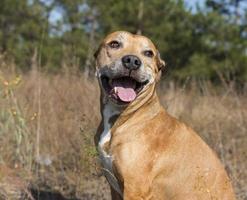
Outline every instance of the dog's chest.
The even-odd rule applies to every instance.
[[[108,152],[107,152],[106,148],[105,148],[110,141],[112,136],[111,133],[111,125],[109,121],[110,118],[115,115],[118,114],[118,111],[113,109],[110,105],[105,105],[105,107],[103,111],[104,121],[104,128],[102,133],[101,134],[100,139],[98,145],[98,149],[100,157],[101,162],[103,166],[103,171],[108,181],[115,190],[120,194],[122,194],[117,180],[113,172],[113,168],[112,164],[114,157]]]

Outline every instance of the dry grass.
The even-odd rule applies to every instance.
[[[95,175],[96,152],[93,143],[93,137],[99,121],[99,91],[95,80],[86,79],[83,74],[74,73],[70,74],[50,75],[38,73],[34,71],[18,77],[15,73],[4,73],[0,71],[0,165],[6,166],[15,172],[15,177],[30,185],[35,189],[58,192],[69,198],[88,199],[107,199],[110,194],[103,178]],[[234,91],[217,91],[209,84],[204,83],[203,86],[191,85],[182,89],[178,88],[173,84],[164,84],[158,89],[163,104],[171,114],[184,121],[196,130],[218,154],[228,171],[233,181],[239,199],[247,199],[247,178],[246,147],[247,140],[246,136],[247,128],[247,94],[238,94]],[[0,200],[3,188],[5,197],[8,190],[2,186],[6,181],[7,174],[6,172],[0,180]],[[17,183],[8,183],[7,188],[18,187]]]

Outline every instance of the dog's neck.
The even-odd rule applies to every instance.
[[[141,112],[141,116],[148,118],[152,118],[160,112],[161,105],[160,104],[154,85],[151,85],[144,93],[140,94],[140,96],[129,105],[126,107],[120,107],[116,105],[109,101],[104,102],[103,98],[101,98],[101,108],[102,120],[103,124],[109,124],[110,126],[115,128],[120,126],[126,122],[127,120],[132,118],[138,115],[140,111]],[[138,108],[142,107],[142,109]]]

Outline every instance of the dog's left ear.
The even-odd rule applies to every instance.
[[[159,81],[161,77],[162,71],[161,72],[162,68],[166,67],[165,66],[165,61],[161,59],[160,54],[157,50],[157,52],[156,61],[158,70],[157,75],[155,79],[156,79],[156,83],[157,82]]]
[[[159,71],[163,68],[165,67],[165,61],[161,59],[160,54],[161,53],[157,52],[157,57],[156,55],[157,59],[156,57],[157,61],[156,59],[158,69]]]

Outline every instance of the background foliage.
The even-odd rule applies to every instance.
[[[5,55],[9,59],[14,60],[21,70],[26,70],[30,69],[32,56],[38,53],[40,64],[44,70],[55,72],[59,70],[63,63],[76,66],[88,73],[93,70],[92,65],[92,55],[95,48],[103,37],[108,33],[117,30],[126,30],[134,33],[138,32],[149,37],[157,44],[161,54],[168,64],[168,68],[172,70],[172,78],[183,80],[189,77],[196,79],[208,79],[215,82],[222,81],[229,82],[235,79],[239,84],[247,81],[247,16],[245,0],[206,0],[204,6],[197,6],[197,9],[190,9],[183,0],[133,0],[129,1],[115,0],[98,1],[94,0],[22,0],[1,0],[0,5],[0,53]]]

